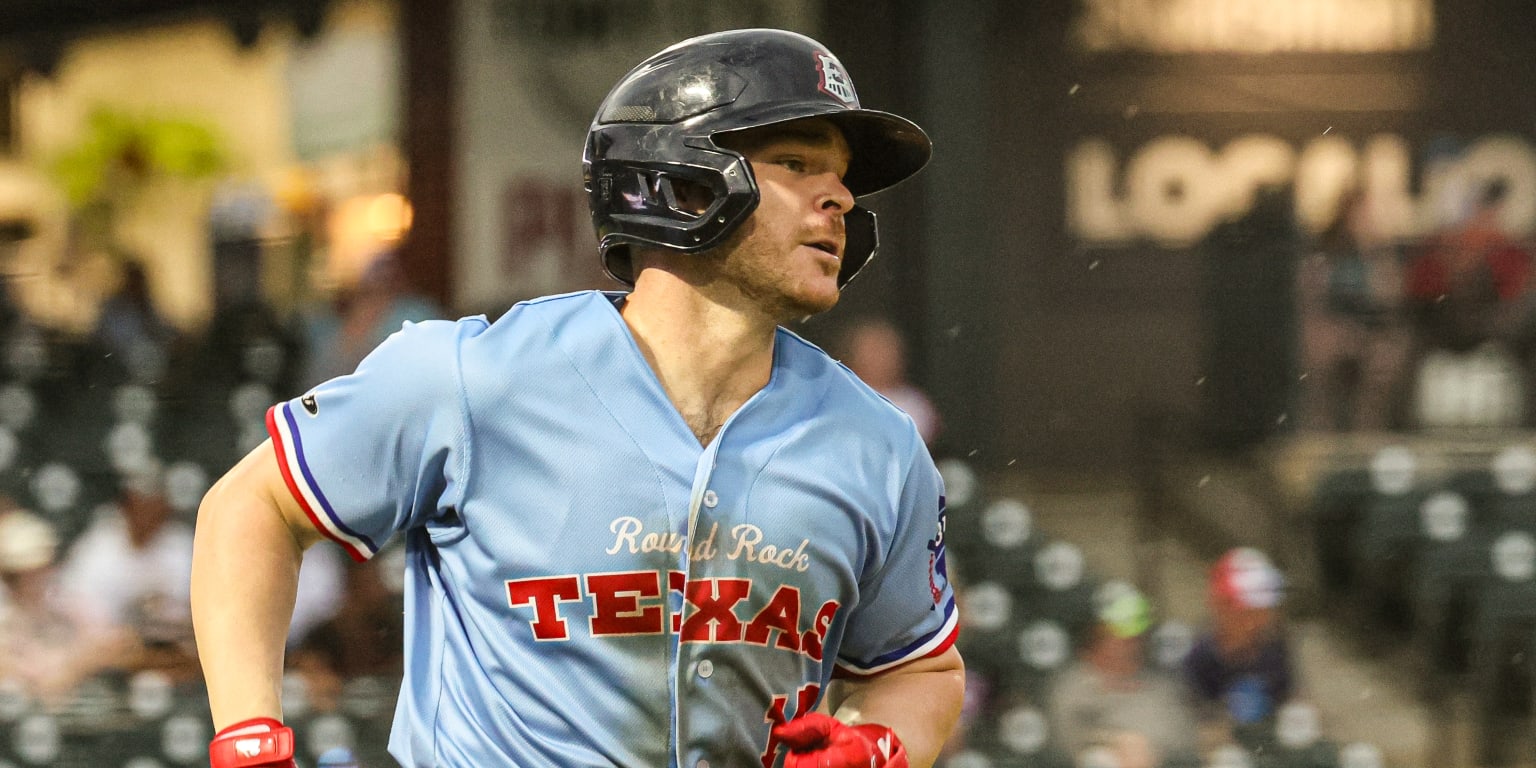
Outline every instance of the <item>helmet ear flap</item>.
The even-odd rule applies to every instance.
[[[844,214],[845,239],[844,254],[838,277],[838,288],[846,286],[867,264],[878,250],[878,231],[876,214],[868,209],[856,205]]]

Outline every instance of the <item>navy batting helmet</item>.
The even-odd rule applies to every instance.
[[[738,153],[715,144],[714,138],[723,133],[820,116],[842,130],[851,148],[851,161],[843,182],[855,197],[877,192],[910,177],[925,165],[932,151],[929,137],[913,122],[890,113],[861,108],[852,83],[839,61],[821,44],[805,36],[781,30],[753,29],[712,34],[685,40],[654,55],[629,72],[606,96],[590,128],[583,156],[584,177],[603,265],[611,277],[632,286],[634,277],[629,250],[632,245],[656,246],[693,253],[718,245],[752,213],[761,198],[749,163]],[[878,240],[874,213],[857,205],[844,214],[847,241],[838,279],[839,287],[851,280],[875,253]],[[682,180],[712,191],[712,202],[700,213],[680,206],[672,184]]]

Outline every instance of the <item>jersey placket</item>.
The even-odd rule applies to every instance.
[[[697,461],[688,506],[688,515],[681,521],[682,530],[678,531],[687,543],[680,551],[678,569],[683,575],[677,615],[685,619],[688,606],[686,595],[687,584],[694,579],[693,564],[699,518],[706,493],[715,493],[709,488],[717,460],[719,449],[729,427],[729,420],[703,450]],[[672,675],[673,701],[671,723],[672,759],[674,766],[684,766],[682,753],[681,712],[684,685],[698,685],[691,677],[684,679],[685,667],[680,624],[678,630],[672,633]]]
[[[690,493],[688,511],[681,533],[686,536],[687,545],[681,548],[679,565],[683,575],[683,595],[678,609],[685,619],[689,603],[686,597],[687,586],[695,579],[694,556],[698,531],[708,529],[717,516],[713,514],[720,501],[718,494],[711,486],[719,463],[719,454],[735,423],[772,388],[771,380],[769,385],[749,398],[724,424],[700,455],[696,464],[693,483]],[[685,661],[682,642],[683,634],[680,630],[672,634],[673,673],[672,742],[672,763],[678,768],[712,768],[707,755],[684,760],[681,709],[685,686],[700,686],[710,679],[713,663],[707,657],[699,662],[697,670],[689,668]],[[717,760],[716,768],[726,763]]]

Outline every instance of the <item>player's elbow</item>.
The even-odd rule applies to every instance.
[[[269,441],[250,453],[214,483],[199,504],[194,554],[227,554],[226,549],[256,546],[264,549],[290,548],[299,553],[319,539],[319,534],[304,516],[290,495],[282,478],[272,446]]]

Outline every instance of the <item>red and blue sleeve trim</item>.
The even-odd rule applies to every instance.
[[[944,622],[933,632],[903,647],[866,662],[839,657],[835,671],[835,677],[864,677],[873,676],[918,659],[939,656],[948,650],[957,640],[959,632],[959,620],[952,594],[944,607]]]
[[[281,403],[268,409],[266,420],[267,429],[273,440],[282,476],[289,490],[316,529],[342,547],[355,561],[364,562],[377,553],[377,547],[370,538],[349,528],[336,513],[314,480],[305,459],[303,444],[296,425],[290,404]]]

